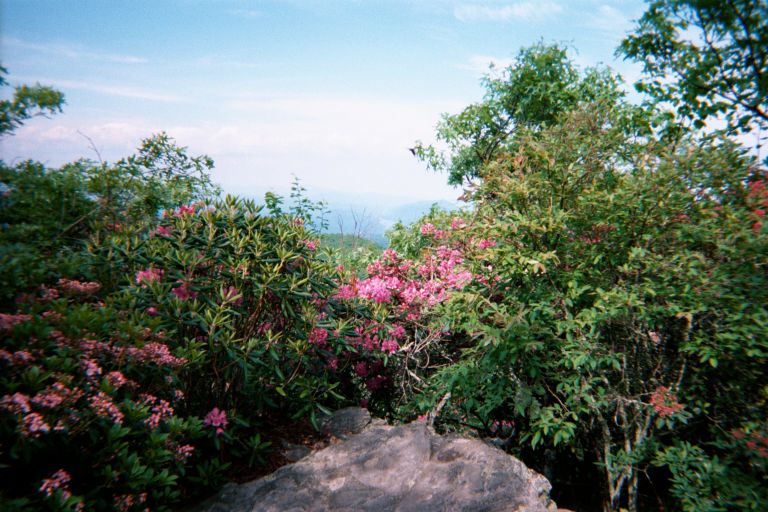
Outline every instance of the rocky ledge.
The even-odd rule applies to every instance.
[[[372,420],[364,409],[344,409],[325,422],[324,430],[338,442],[308,455],[302,459],[258,480],[242,484],[228,484],[215,496],[193,510],[197,512],[240,512],[251,511],[298,512],[321,511],[423,512],[438,511],[510,511],[551,512],[558,509],[549,497],[550,485],[546,478],[530,469],[517,459],[477,439],[435,435],[424,423],[416,422],[399,426],[390,426],[380,420]]]

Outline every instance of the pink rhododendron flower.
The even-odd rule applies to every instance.
[[[174,211],[173,216],[179,218],[180,218],[186,215],[193,215],[195,212],[195,208],[192,206],[187,205],[183,205]]]
[[[452,219],[451,225],[451,229],[456,230],[462,229],[466,227],[467,226],[466,222],[462,219],[456,217]]]
[[[155,317],[153,316],[157,316],[158,312],[157,308],[152,306],[153,307],[150,307],[146,308],[145,313],[150,316]]]
[[[224,433],[224,429],[227,427],[228,423],[226,412],[215,407],[206,415],[203,424],[206,426],[216,427],[216,435],[220,435]]]
[[[183,301],[196,299],[199,293],[192,291],[189,287],[189,283],[182,281],[177,282],[182,284],[178,287],[171,290],[171,293],[175,295],[178,299]]]
[[[308,342],[321,348],[327,346],[328,330],[320,328],[316,328],[311,331]]]
[[[303,240],[302,243],[308,250],[313,251],[317,249],[319,245],[319,242],[311,240]]]
[[[172,236],[172,229],[161,225],[155,229],[154,234],[158,236],[161,236],[168,237]]]
[[[362,378],[367,376],[368,374],[368,370],[366,364],[363,362],[358,362],[354,367],[355,374]]]
[[[434,234],[436,230],[435,226],[433,224],[429,223],[424,223],[426,224],[421,225],[420,230],[421,234],[424,235],[429,236]]]
[[[386,353],[393,354],[399,350],[399,344],[394,340],[386,340],[381,343],[381,351]]]
[[[151,284],[159,281],[162,279],[164,272],[162,269],[151,268],[137,272],[136,277],[136,284],[140,285],[144,288]]]
[[[477,243],[477,247],[482,250],[492,247],[496,246],[497,244],[495,240],[489,239],[482,239]]]

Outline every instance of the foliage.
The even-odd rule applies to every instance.
[[[65,102],[63,93],[50,87],[37,84],[34,86],[22,85],[15,88],[12,98],[0,100],[0,137],[10,135],[26,121],[34,117],[61,112]],[[4,67],[0,66],[0,88],[4,88],[8,83],[5,77],[8,72]]]
[[[571,103],[571,110],[556,109],[550,122],[532,126],[518,125],[475,172],[479,179],[467,194],[476,207],[467,228],[475,240],[485,240],[483,251],[464,246],[462,254],[475,279],[443,305],[443,317],[462,356],[436,370],[415,406],[433,410],[450,395],[439,419],[445,429],[471,428],[495,436],[506,423],[504,445],[544,470],[542,449],[556,452],[558,457],[597,462],[601,468],[603,509],[639,508],[641,477],[654,465],[673,460],[660,456],[680,438],[691,443],[707,457],[717,457],[726,466],[737,459],[726,457],[729,432],[748,420],[764,426],[766,401],[744,390],[761,389],[768,351],[766,324],[766,242],[762,220],[766,207],[765,174],[743,150],[727,139],[694,134],[672,141],[655,135],[651,125],[659,114],[626,104],[616,87],[617,79],[606,75],[602,83]],[[733,478],[722,486],[754,489],[766,480],[764,464],[736,470],[730,466],[718,478]],[[473,150],[464,133],[484,133],[486,120],[481,119],[454,134],[457,149],[450,162]],[[673,495],[686,496],[685,481],[673,478]],[[447,243],[460,243],[467,238],[448,230]],[[491,106],[504,100],[490,95]],[[759,499],[752,490],[742,496]]]
[[[624,55],[642,63],[646,76],[637,86],[639,91],[649,93],[656,99],[671,103],[680,117],[693,119],[700,129],[708,117],[723,114],[731,127],[740,130],[768,126],[768,111],[765,106],[768,94],[768,4],[762,0],[732,0],[721,2],[702,0],[656,0],[651,2],[635,31],[624,40],[619,49]]]

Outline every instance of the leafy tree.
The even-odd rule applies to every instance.
[[[482,102],[471,105],[457,115],[444,115],[437,128],[437,139],[448,144],[450,153],[449,158],[437,152],[434,148],[417,143],[417,153],[434,170],[447,171],[449,184],[460,185],[478,178],[482,167],[495,159],[499,154],[509,151],[515,132],[523,130],[539,130],[556,122],[560,114],[574,109],[582,101],[593,101],[600,97],[616,99],[620,95],[617,78],[605,70],[592,68],[582,75],[567,55],[567,47],[539,43],[520,51],[514,64],[503,71],[499,77],[486,76],[483,80],[486,92]]]
[[[37,116],[60,113],[65,102],[63,93],[47,86],[37,84],[34,86],[22,85],[15,88],[14,94],[10,100],[0,100],[0,137],[11,134],[27,120]],[[4,77],[7,73],[6,69],[0,65],[0,88],[5,87],[8,83]]]
[[[693,119],[697,127],[702,127],[709,116],[724,114],[731,127],[740,130],[748,129],[754,123],[763,128],[768,125],[768,4],[764,0],[654,0],[640,20],[636,30],[623,41],[619,49],[625,56],[641,62],[647,76],[637,85],[638,89],[672,105],[680,116]]]

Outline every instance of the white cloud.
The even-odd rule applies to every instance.
[[[66,91],[67,88],[94,92],[105,95],[129,98],[163,102],[181,103],[190,101],[190,100],[177,95],[158,92],[130,86],[120,86],[75,80],[41,78],[37,77],[17,76],[13,76],[14,81],[21,82],[38,82],[55,84],[55,88]]]
[[[30,50],[75,60],[85,60],[116,63],[121,64],[139,64],[148,62],[146,58],[136,56],[96,52],[74,45],[58,43],[32,43],[15,38],[7,37],[2,37],[1,44],[6,47]]]
[[[533,2],[527,1],[523,1],[507,5],[499,6],[493,6],[473,4],[462,4],[455,7],[453,13],[455,18],[462,22],[473,21],[532,21],[545,19],[561,12],[562,8],[558,3],[550,1]]]
[[[632,26],[632,21],[628,15],[609,5],[604,4],[598,7],[597,11],[590,20],[589,25],[592,28],[613,34],[617,34],[624,35]]]
[[[513,58],[501,58],[492,56],[475,54],[471,56],[467,62],[459,65],[458,68],[469,71],[477,75],[483,75],[490,74],[493,76],[497,75],[506,68],[513,64],[514,60]],[[492,64],[494,67],[493,71],[489,68]]]

